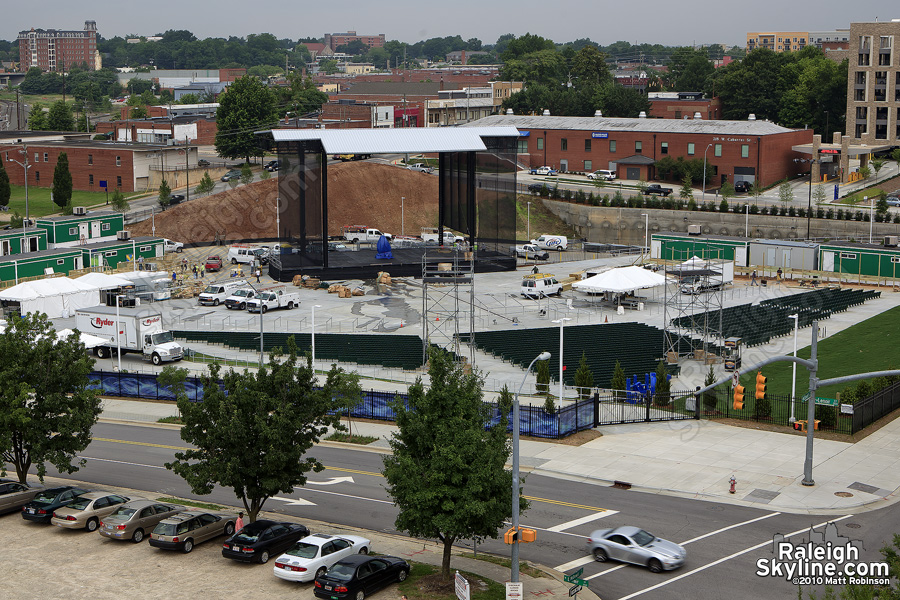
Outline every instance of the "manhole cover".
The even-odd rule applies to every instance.
[[[848,523],[844,525],[844,527],[854,529],[860,528],[861,526],[860,524],[854,523]]]
[[[853,495],[852,493],[848,492],[840,491],[842,492],[835,492],[835,495],[839,497],[852,497]]]

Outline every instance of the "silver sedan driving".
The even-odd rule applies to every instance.
[[[616,528],[593,531],[588,539],[588,547],[596,561],[605,562],[610,559],[622,562],[645,566],[652,572],[656,573],[677,568],[685,564],[686,550],[676,543],[661,539],[642,529],[630,525]]]

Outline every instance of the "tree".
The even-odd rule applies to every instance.
[[[260,172],[259,178],[263,181],[267,180],[271,177],[271,173],[268,170],[264,169]]]
[[[10,179],[3,163],[4,161],[0,160],[0,206],[8,206],[11,195]]]
[[[861,166],[858,170],[859,175],[863,179],[867,179],[871,176],[872,172],[870,168],[866,164],[865,166]]]
[[[626,375],[618,359],[617,359],[615,364],[613,373],[610,384],[610,389],[624,391],[626,388]]]
[[[670,383],[668,379],[668,372],[665,364],[661,359],[657,365],[656,374],[656,391],[654,401],[657,406],[665,406],[669,404],[671,400],[670,393]]]
[[[548,361],[537,361],[535,368],[536,383],[535,387],[538,394],[548,394],[549,392],[550,374]]]
[[[883,190],[879,190],[878,197],[876,203],[875,209],[878,214],[882,216],[882,217],[888,213],[889,209],[889,205],[887,201],[887,193]],[[2,197],[1,193],[0,197]]]
[[[276,351],[267,364],[255,373],[229,370],[219,382],[220,367],[216,364],[210,366],[208,375],[203,377],[203,402],[191,402],[184,390],[185,369],[165,368],[159,380],[174,391],[184,424],[180,437],[194,447],[175,454],[175,460],[164,465],[186,480],[194,494],[210,494],[217,484],[231,489],[242,502],[251,522],[255,521],[267,500],[274,495],[291,493],[295,487],[305,485],[308,471],[319,472],[325,468],[318,459],[306,454],[330,428],[345,430],[340,421],[341,412],[353,406],[361,398],[357,376],[335,366],[329,371],[322,386],[318,387],[309,355],[302,366],[298,364],[297,349],[291,336],[286,359]]]
[[[679,197],[686,201],[692,199],[693,199],[693,190],[692,183],[690,175],[685,175],[682,181],[682,186],[679,192]]]
[[[827,200],[827,193],[825,188],[825,184],[817,184],[813,192],[812,197],[816,204],[824,204]]]
[[[580,399],[585,399],[589,397],[594,384],[594,379],[593,374],[586,360],[586,354],[584,351],[574,376],[574,382],[579,394]]]
[[[703,393],[702,400],[704,406],[707,411],[713,411],[716,409],[718,402],[717,394],[714,388]],[[704,387],[715,383],[716,377],[713,366],[711,364],[704,383]]]
[[[896,148],[898,149],[894,149],[891,153],[891,157],[897,164],[899,168],[900,166],[900,148]]]
[[[32,465],[42,481],[46,473],[46,462],[65,473],[74,473],[85,461],[77,457],[91,442],[91,429],[98,419],[102,408],[98,392],[92,388],[88,376],[95,362],[88,355],[77,333],[58,340],[54,326],[44,313],[26,313],[23,317],[11,316],[5,330],[0,336],[0,375],[5,383],[0,388],[0,455],[4,464],[12,465],[20,482],[24,482]]]
[[[875,157],[870,161],[871,167],[874,171],[876,179],[877,181],[878,173],[883,167],[886,162],[884,158],[879,157]]]
[[[130,208],[129,203],[119,188],[116,188],[111,199],[110,203],[114,210],[122,213],[127,212]]]
[[[241,172],[240,179],[241,183],[245,185],[250,183],[253,179],[253,174],[249,163],[244,163],[241,168]]]
[[[65,207],[71,202],[73,186],[72,176],[69,170],[69,164],[66,152],[61,152],[58,157],[56,166],[54,172],[52,190],[53,200],[55,204],[61,208]]]
[[[208,171],[204,173],[204,174],[199,183],[195,189],[195,194],[207,194],[207,195],[213,191],[215,186],[215,183],[210,176]]]
[[[763,186],[759,180],[754,180],[751,185],[750,194],[758,201],[764,190]]]
[[[779,186],[779,200],[785,205],[791,203],[794,199],[794,195],[793,188],[790,182],[784,180]]]
[[[338,64],[336,60],[332,59],[327,59],[320,62],[319,67],[320,71],[328,75],[333,74],[338,72]]]
[[[170,202],[171,190],[166,180],[163,180],[159,186],[158,197],[158,202],[163,211],[169,206]]]
[[[47,129],[51,131],[75,131],[75,126],[74,119],[71,108],[66,102],[59,100],[51,105],[50,109],[47,115]]]
[[[399,510],[394,526],[414,537],[439,539],[444,545],[441,573],[444,580],[450,580],[450,563],[452,546],[459,539],[496,538],[498,531],[511,515],[512,473],[504,468],[512,450],[506,433],[508,420],[502,414],[499,424],[487,428],[490,416],[482,399],[481,378],[442,350],[432,350],[429,354],[430,387],[426,390],[420,377],[409,389],[408,408],[401,400],[393,403],[398,431],[392,435],[390,442],[392,453],[383,457],[387,490]],[[520,506],[527,508],[525,500],[520,498]]]
[[[245,76],[234,81],[226,93],[220,97],[217,112],[217,122],[218,128],[215,140],[215,146],[219,155],[229,159],[243,158],[249,162],[251,156],[262,156],[262,150],[258,144],[254,132],[271,127],[277,119],[274,94],[256,78]]]
[[[42,104],[38,103],[34,103],[28,111],[28,124],[31,130],[35,131],[48,130],[47,115]]]
[[[729,181],[725,181],[722,185],[720,189],[720,193],[723,199],[727,201],[734,197],[735,197],[736,193],[733,184]]]
[[[729,204],[727,200],[723,198],[720,203],[719,207],[719,211],[724,213],[729,211]]]

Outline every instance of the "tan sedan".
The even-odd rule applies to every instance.
[[[168,517],[186,510],[185,506],[174,504],[168,504],[146,499],[139,499],[130,501],[120,506],[112,513],[102,519],[98,532],[102,536],[114,539],[129,539],[135,543],[140,543],[155,527],[159,522]]]
[[[82,494],[66,506],[55,510],[51,522],[55,525],[66,528],[75,529],[83,528],[89,531],[96,531],[99,525],[100,519],[111,513],[131,499],[128,497],[102,491],[96,491]]]
[[[180,550],[185,553],[191,552],[194,545],[221,535],[231,536],[235,530],[236,514],[225,512],[209,512],[197,510],[189,510],[165,519],[158,524],[151,534],[149,545],[158,548]]]
[[[40,484],[21,483],[15,480],[7,479],[0,479],[0,514],[20,510],[22,506],[33,500],[36,494],[44,488]]]

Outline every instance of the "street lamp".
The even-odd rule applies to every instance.
[[[645,242],[644,246],[648,252],[648,258],[649,256],[648,236],[649,228],[649,214],[641,214],[641,216],[645,217]],[[643,248],[642,250],[642,263],[643,261]]]
[[[24,173],[25,208],[25,217],[23,221],[23,237],[25,234],[25,229],[29,221],[28,196],[28,179],[27,170],[33,166],[29,164],[28,158],[27,145],[23,143],[21,151],[23,155],[23,163],[11,157],[7,151],[7,160],[15,163],[23,167]]]
[[[702,198],[705,202],[705,193],[706,175],[707,155],[708,149],[714,145],[709,143],[704,151],[703,172],[703,181]]]
[[[121,331],[120,311],[121,299],[125,298],[125,295],[116,295],[116,339],[118,362],[118,372],[122,373],[121,372],[121,352],[120,335]]]
[[[811,236],[810,230],[811,228],[811,201],[812,179],[812,163],[823,164],[825,160],[816,158],[816,159],[811,158],[809,159],[796,158],[792,160],[796,163],[810,163],[810,175],[808,197],[807,224],[807,240],[809,240]]]
[[[791,414],[789,422],[793,424],[796,420],[794,413],[796,400],[795,396],[796,392],[796,363],[792,361],[792,382],[791,405]],[[797,357],[797,340],[799,317],[799,313],[787,316],[794,320],[794,339],[793,356]]]
[[[401,235],[405,235],[405,220],[404,205],[405,197],[401,197]]]
[[[518,534],[520,493],[519,486],[519,431],[520,427],[519,416],[519,396],[530,373],[535,363],[540,360],[548,360],[551,356],[549,352],[544,351],[532,360],[528,367],[522,382],[515,396],[513,404],[512,443],[512,526]],[[519,536],[517,535],[511,549],[511,569],[510,582],[519,582]]]
[[[533,202],[529,201],[527,203],[527,230],[526,241],[530,242],[530,207],[532,203]]]
[[[313,305],[311,308],[311,355],[313,370],[315,373],[315,359],[316,355],[315,348],[315,309],[322,307],[319,305]]]
[[[875,201],[873,196],[873,200],[870,206],[870,223],[869,240],[869,244],[872,244],[873,229],[874,219],[874,211]],[[864,195],[864,203],[868,201],[868,197]]]
[[[563,399],[564,387],[563,377],[564,369],[563,346],[563,331],[565,322],[569,321],[572,319],[564,317],[557,320],[553,320],[552,323],[560,325],[560,340],[559,363],[559,400],[561,403]]]

